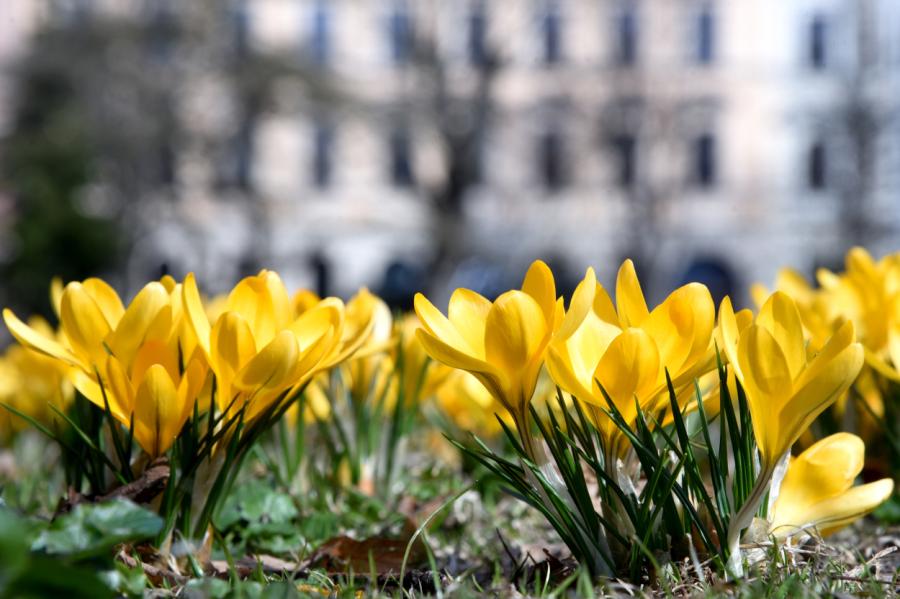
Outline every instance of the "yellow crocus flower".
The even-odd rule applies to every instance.
[[[851,384],[861,369],[863,361],[863,347],[855,341],[854,328],[851,322],[844,323],[815,356],[809,359],[799,313],[793,300],[784,292],[774,292],[764,304],[754,322],[740,329],[729,298],[725,298],[720,309],[720,323],[725,354],[746,394],[756,439],[764,469],[772,468],[822,411],[834,402]]]
[[[900,254],[891,254],[876,262],[864,248],[856,247],[850,250],[845,258],[846,271],[840,275],[821,268],[816,274],[822,289],[821,293],[829,305],[834,306],[841,318],[853,321],[858,332],[859,340],[865,348],[867,363],[887,378],[900,383]]]
[[[592,406],[591,413],[612,454],[621,456],[627,449],[624,438],[612,420],[598,408],[607,408],[604,390],[628,423],[632,425],[637,416],[635,397],[643,411],[657,412],[668,407],[665,372],[668,368],[676,391],[692,388],[693,380],[715,368],[715,355],[713,346],[714,306],[708,290],[703,285],[692,283],[677,289],[662,304],[649,311],[632,262],[626,259],[617,275],[615,307],[604,288],[596,282],[593,271],[589,270],[573,297],[586,293],[590,298],[587,310],[577,307],[584,299],[574,299],[566,320],[550,346],[546,362],[551,376],[562,389]]]
[[[245,278],[229,293],[222,312],[212,324],[203,306],[194,276],[190,273],[185,280],[183,291],[185,312],[200,346],[216,376],[217,404],[220,409],[240,409],[246,405],[244,419],[249,422],[283,396],[291,396],[318,373],[338,365],[356,352],[369,340],[378,318],[378,300],[370,294],[360,293],[346,305],[338,298],[326,298],[310,306],[292,302],[279,276],[273,271],[263,270],[257,275]]]
[[[777,497],[769,515],[770,522],[769,533],[782,540],[795,536],[808,534],[812,528],[825,537],[870,512],[892,495],[894,482],[888,478],[867,484],[852,486],[863,467],[865,446],[861,438],[848,433],[836,433],[819,441],[795,458],[791,458]]]
[[[276,273],[264,270],[257,275],[244,278],[229,293],[223,310],[214,323],[210,322],[201,300],[195,278],[192,273],[186,277],[183,288],[183,301],[188,321],[215,376],[217,406],[222,410],[238,410],[246,405],[245,421],[250,421],[273,403],[277,398],[314,374],[316,367],[338,343],[343,313],[343,304],[338,300],[322,302],[296,319],[285,287]]]
[[[482,437],[494,437],[501,433],[501,428],[497,418],[498,414],[510,428],[516,426],[509,414],[492,394],[472,375],[466,371],[452,370],[442,382],[434,394],[434,402],[439,411],[444,414],[459,431],[469,432]]]
[[[512,415],[521,433],[526,429],[528,406],[534,391],[546,349],[557,323],[561,320],[562,304],[557,302],[553,274],[543,261],[535,261],[528,270],[521,289],[504,292],[493,302],[468,289],[458,289],[451,295],[447,317],[420,293],[415,296],[415,310],[422,324],[417,334],[426,352],[445,365],[472,373]],[[523,438],[527,447],[531,440]]]
[[[179,348],[178,313],[172,301],[173,284],[168,290],[162,282],[150,282],[138,293],[126,309],[114,290],[98,278],[67,284],[59,299],[61,339],[55,339],[21,322],[8,310],[4,310],[4,319],[13,335],[25,346],[50,356],[69,366],[67,374],[74,385],[85,397],[102,408],[108,404],[111,414],[127,428],[134,418],[135,438],[146,452],[155,456],[168,450],[189,415],[206,375],[206,363],[197,351],[186,357]],[[179,365],[179,355],[185,361]]]
[[[17,345],[11,345],[0,358],[0,404],[5,404],[42,423],[49,424],[56,418],[50,405],[65,411],[73,399],[74,391],[66,376],[67,366],[59,361],[30,349]],[[0,407],[0,442],[8,440],[11,435],[27,426],[27,422],[19,417]],[[39,317],[31,317],[27,326],[51,338],[56,334],[47,322]]]
[[[856,341],[852,322],[845,322],[814,357],[809,358],[799,312],[793,300],[785,293],[776,291],[766,300],[754,322],[740,328],[729,298],[724,299],[720,308],[720,324],[723,344],[730,366],[745,392],[761,463],[755,484],[744,504],[730,519],[727,545],[730,553],[728,568],[732,575],[739,577],[743,574],[739,541],[741,532],[750,522],[769,486],[778,463],[819,414],[838,399],[855,379],[863,364],[863,347]]]

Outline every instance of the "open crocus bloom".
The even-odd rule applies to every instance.
[[[819,441],[791,460],[770,514],[770,533],[780,540],[793,536],[809,534],[812,528],[823,536],[829,535],[875,509],[893,493],[894,483],[889,478],[858,486],[852,486],[863,467],[865,447],[863,441],[857,436],[847,433],[837,433]]]
[[[900,383],[900,255],[891,254],[877,261],[862,247],[854,247],[847,254],[845,262],[846,270],[841,275],[821,268],[816,274],[822,289],[820,293],[825,299],[842,317],[853,321],[858,331],[859,339],[866,351],[866,362],[883,376]]]
[[[415,296],[415,310],[423,326],[417,334],[426,352],[438,361],[452,367],[472,373],[511,414],[520,426],[527,418],[528,405],[533,394],[546,349],[557,323],[562,318],[562,304],[557,302],[554,279],[550,270],[544,262],[536,261],[529,268],[521,289],[504,292],[493,303],[472,290],[457,289],[452,295],[446,317],[420,293]]]
[[[68,366],[67,375],[78,390],[92,402],[105,409],[107,405],[111,414],[126,427],[130,427],[133,418],[135,438],[145,451],[154,456],[164,453],[171,445],[187,418],[205,380],[207,364],[199,350],[185,356],[180,323],[180,306],[175,297],[177,285],[151,281],[138,293],[126,309],[114,290],[98,278],[69,283],[58,296],[61,333],[59,340],[23,324],[8,310],[4,311],[4,318],[11,332],[25,346],[55,358]]]
[[[629,425],[638,417],[635,398],[643,411],[656,412],[668,404],[665,373],[667,368],[677,391],[690,386],[696,378],[715,367],[713,346],[714,306],[708,290],[703,285],[692,283],[677,289],[662,304],[649,311],[631,260],[625,260],[617,276],[615,307],[604,288],[596,282],[593,271],[589,271],[577,290],[566,319],[551,344],[547,359],[548,371],[559,386],[582,401],[601,408],[607,408],[604,390]],[[593,409],[591,413],[601,433],[617,455],[627,448],[616,425],[601,410]],[[586,310],[580,307],[579,293],[587,293]]]
[[[186,315],[200,347],[216,377],[216,403],[223,410],[246,408],[245,421],[252,419],[302,380],[308,380],[316,371],[316,367],[339,345],[344,307],[340,301],[332,298],[322,301],[296,318],[286,289],[276,273],[264,270],[239,282],[228,296],[224,309],[212,325],[202,304],[194,276],[190,273],[184,282],[183,296]]]
[[[827,341],[818,354],[809,359],[799,313],[792,299],[783,292],[775,292],[763,305],[755,321],[741,330],[728,297],[724,299],[720,311],[720,323],[725,353],[746,394],[755,436],[764,468],[770,470],[823,410],[833,403],[844,393],[860,371],[863,361],[863,347],[855,341],[853,323],[847,322]]]

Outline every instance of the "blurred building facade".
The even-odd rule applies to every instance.
[[[705,278],[718,292],[743,294],[753,281],[771,282],[779,265],[791,265],[809,274],[817,264],[832,265],[852,243],[863,243],[876,253],[897,249],[900,238],[900,63],[900,3],[892,0],[409,0],[233,0],[220,32],[230,50],[274,57],[297,68],[279,72],[263,109],[246,118],[221,80],[198,80],[184,91],[179,105],[198,126],[233,131],[227,160],[233,186],[214,183],[222,166],[205,162],[188,144],[172,157],[178,202],[150,194],[140,208],[144,230],[131,269],[143,279],[161,262],[177,273],[195,269],[223,286],[246,270],[266,265],[278,269],[289,283],[346,295],[359,285],[388,286],[438,279],[438,294],[459,283],[491,291],[502,271],[522,272],[530,259],[548,256],[577,272],[592,264],[608,282],[622,257],[635,256],[654,297],[686,279]],[[7,0],[0,9],[0,27],[34,31],[35,24],[84,14],[139,21],[163,12],[176,21],[188,3],[129,0],[53,0],[36,12],[28,0]],[[13,55],[28,41],[25,34],[13,51],[5,40],[0,52]]]

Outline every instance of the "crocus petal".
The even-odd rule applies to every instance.
[[[247,322],[261,346],[268,344],[274,337],[276,333],[288,325],[292,319],[292,308],[288,294],[280,278],[272,271],[263,270],[258,275],[244,278],[229,293],[225,310],[236,312]]]
[[[800,315],[794,301],[785,292],[775,291],[766,301],[761,308],[756,320],[757,324],[764,327],[772,334],[785,356],[792,380],[796,377],[806,363],[806,356],[804,336]]]
[[[584,401],[591,401],[593,393],[591,391],[592,383],[591,379],[592,371],[585,369],[578,373],[574,371],[571,357],[564,344],[550,345],[546,357],[546,363],[550,377],[564,391]],[[583,373],[587,370],[586,377]]]
[[[247,322],[235,312],[225,312],[218,319],[211,332],[211,350],[210,363],[216,374],[220,389],[228,391],[235,376],[257,352],[253,334]],[[227,406],[232,397],[224,397],[220,395],[220,403]]]
[[[623,325],[621,323],[611,298],[606,290],[602,285],[598,284],[596,290],[592,310],[595,316],[601,320],[617,327],[621,329]]]
[[[419,329],[416,333],[418,339],[428,354],[433,358],[453,368],[474,372],[483,372],[498,375],[498,371],[489,363],[462,352],[434,336],[424,329]]]
[[[597,289],[596,276],[592,268],[588,268],[582,281],[577,285],[570,302],[569,309],[566,311],[561,325],[555,334],[556,338],[564,340],[572,336],[591,310]]]
[[[90,365],[97,366],[105,361],[106,351],[102,344],[111,330],[106,318],[96,302],[80,283],[74,281],[66,287],[61,302],[61,324],[67,338],[76,353],[87,357]]]
[[[534,359],[542,356],[551,332],[540,306],[532,296],[520,291],[513,290],[502,294],[493,304],[486,320],[485,347],[486,360],[504,373],[504,378],[511,383],[517,383],[517,389],[511,392],[521,391],[523,396],[511,400],[528,402],[535,386],[537,374],[533,368]]]
[[[184,372],[178,385],[178,398],[183,410],[182,418],[185,422],[192,415],[194,406],[200,399],[200,395],[206,381],[208,370],[204,357],[197,350],[188,362]],[[203,409],[203,406],[198,406],[198,410]]]
[[[103,393],[109,405],[110,411],[127,429],[130,425],[131,414],[134,409],[135,389],[123,364],[113,356],[108,356],[104,369],[104,386],[101,392],[100,402],[98,404],[101,409],[106,409],[103,400]]]
[[[163,366],[154,364],[148,370],[135,395],[134,417],[135,421],[135,437],[143,449],[152,456],[157,456],[166,452],[171,446],[184,423],[184,411],[179,403],[176,387]]]
[[[822,502],[814,506],[808,515],[810,521],[814,522],[821,535],[827,536],[846,526],[861,517],[869,513],[889,498],[893,493],[894,483],[892,479],[885,478],[875,482],[854,487],[842,495]]]
[[[110,336],[108,342],[110,349],[115,356],[127,364],[133,359],[135,353],[147,337],[147,333],[161,311],[165,309],[169,309],[169,315],[167,323],[171,329],[171,318],[170,297],[164,286],[157,282],[150,282],[135,297],[120,320],[117,327]]]
[[[161,340],[155,339],[144,342],[138,350],[132,361],[130,372],[131,381],[136,386],[140,385],[144,376],[149,368],[155,364],[162,364],[174,382],[180,378],[179,372],[178,353]]]
[[[121,300],[113,288],[100,278],[88,278],[80,284],[85,292],[95,301],[107,322],[110,328],[115,328],[124,314],[125,310]]]
[[[484,356],[485,330],[486,320],[491,307],[491,302],[476,292],[461,288],[454,291],[450,299],[448,309],[448,319],[454,328],[465,340],[467,347],[472,348],[474,356]]]
[[[642,327],[652,336],[658,348],[663,366],[668,368],[673,379],[679,380],[684,373],[690,381],[701,373],[690,370],[705,354],[709,354],[715,319],[715,307],[708,289],[703,284],[691,283],[676,290],[661,304],[652,311]]]
[[[336,298],[328,298],[300,314],[288,328],[296,336],[299,348],[304,349],[319,341],[324,333],[330,329],[340,330],[344,306],[340,300],[331,301]]]
[[[727,359],[730,366],[737,376],[738,380],[743,381],[744,378],[738,358],[738,350],[741,330],[733,309],[730,298],[727,296],[722,300],[719,312],[719,327],[721,334],[722,347],[720,349],[724,354],[723,359]]]
[[[80,362],[74,354],[55,340],[41,334],[30,327],[17,318],[9,308],[3,310],[3,318],[10,332],[22,345],[41,353],[64,362],[76,367]]]
[[[185,315],[190,326],[194,333],[201,348],[202,348],[208,359],[210,355],[210,341],[211,331],[210,322],[202,303],[194,274],[190,272],[186,277],[182,289],[182,298]]]
[[[50,290],[51,306],[53,309],[54,313],[58,318],[60,314],[60,308],[62,295],[64,287],[61,277],[54,277],[51,279]]]
[[[414,305],[415,311],[424,329],[434,337],[443,343],[452,347],[458,352],[480,357],[477,351],[477,347],[470,346],[463,335],[459,332],[451,321],[446,317],[422,294],[418,292],[414,299]]]
[[[837,433],[819,441],[791,460],[773,508],[773,527],[789,524],[802,523],[806,518],[805,514],[810,506],[842,493],[850,488],[863,467],[865,447],[863,441],[855,435],[847,433]]]
[[[772,335],[766,329],[754,324],[742,334],[738,351],[738,358],[743,376],[743,384],[745,388],[755,436],[764,464],[773,465],[785,450],[783,437],[779,431],[779,426],[789,424],[785,418],[779,415],[780,405],[780,398],[789,396],[792,382],[784,354]]]
[[[619,270],[616,283],[616,303],[618,310],[618,315],[623,327],[639,327],[650,314],[637,276],[633,262],[629,259],[624,261]]]
[[[549,325],[553,324],[557,298],[556,296],[555,283],[552,272],[545,262],[536,259],[531,265],[526,273],[522,286],[522,291],[533,298],[537,303],[544,315],[545,322]]]
[[[235,387],[243,391],[252,392],[261,389],[282,389],[293,383],[292,378],[300,353],[296,338],[290,331],[285,330],[280,333],[242,368],[234,380]]]
[[[825,409],[837,400],[850,386],[860,371],[864,360],[862,345],[855,343],[845,349],[826,365],[824,372],[807,383],[803,388],[796,390],[785,406],[781,410],[779,419],[782,423],[782,430],[778,433],[785,452]]]
[[[660,381],[660,357],[655,343],[651,336],[641,329],[629,327],[613,340],[599,362],[594,374],[597,381],[625,415],[634,413],[634,399],[636,395],[640,402],[648,400]],[[606,408],[605,402],[597,403]]]

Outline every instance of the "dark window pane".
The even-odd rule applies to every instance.
[[[243,0],[236,2],[231,16],[232,22],[233,42],[236,54],[242,55],[247,52],[249,45],[249,17],[245,2]]]
[[[827,164],[825,144],[816,141],[810,148],[808,153],[807,182],[809,187],[814,190],[823,190],[826,186]]]
[[[544,14],[542,26],[543,31],[544,61],[547,65],[555,64],[561,61],[561,23],[559,13],[554,9],[549,9]]]
[[[412,185],[414,181],[414,177],[411,160],[411,143],[409,135],[406,130],[399,129],[392,132],[389,140],[391,163],[391,177],[394,184],[400,186],[407,186]]]
[[[637,162],[637,141],[635,136],[629,134],[617,135],[613,140],[613,148],[618,162],[617,181],[618,185],[622,187],[629,187],[633,186],[636,180]]]
[[[633,8],[628,7],[619,17],[617,24],[617,60],[620,65],[627,66],[635,64],[637,57],[637,19]]]
[[[813,19],[810,25],[809,50],[809,59],[811,67],[815,69],[821,69],[826,66],[827,54],[826,41],[827,43],[827,24],[823,16],[817,14]]]
[[[177,175],[176,170],[176,153],[171,141],[165,141],[160,144],[159,151],[159,173],[160,183],[167,186],[175,184]]]
[[[313,59],[317,64],[322,65],[327,64],[330,58],[331,51],[330,40],[330,23],[328,9],[323,3],[318,3],[312,16],[310,48]]]
[[[389,21],[392,57],[395,63],[399,65],[407,63],[410,59],[412,55],[412,49],[413,37],[411,17],[405,9],[397,8],[392,14]]]
[[[716,138],[711,134],[703,134],[696,138],[694,144],[694,179],[697,184],[703,187],[708,187],[715,184],[717,175],[716,152]]]
[[[313,179],[316,186],[320,188],[326,187],[330,184],[332,168],[333,132],[330,127],[323,125],[317,125],[314,132],[313,175]]]
[[[487,35],[487,20],[484,7],[480,6],[475,8],[469,17],[468,40],[468,49],[469,59],[472,64],[476,66],[482,66],[486,64],[487,60],[486,35]]]
[[[713,14],[709,8],[704,8],[698,16],[697,27],[697,49],[696,59],[699,64],[704,65],[710,64],[714,61],[715,45],[715,23]]]
[[[540,161],[539,168],[543,178],[543,183],[547,189],[553,191],[562,188],[566,183],[566,177],[564,157],[564,143],[561,135],[557,132],[551,131],[542,135],[539,142],[539,157]]]

